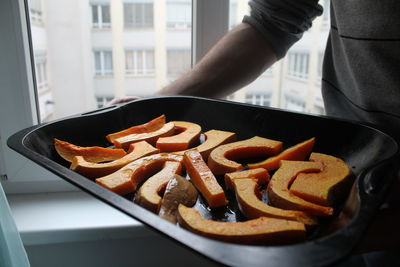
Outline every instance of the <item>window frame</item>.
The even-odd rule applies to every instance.
[[[110,4],[100,3],[91,3],[91,15],[92,29],[111,29],[111,11]],[[104,22],[103,9],[104,7],[108,7],[108,13],[109,11],[108,17],[109,15],[110,21],[108,22]],[[94,21],[93,14],[93,8],[96,8],[97,10],[97,22]]]
[[[7,194],[67,191],[73,191],[78,189],[57,176],[10,149],[7,145],[7,138],[18,131],[38,124],[40,120],[39,116],[35,74],[33,62],[33,51],[30,30],[28,4],[26,0],[2,0],[0,4],[0,22],[2,26],[2,32],[6,37],[0,44],[0,54],[2,58],[0,62],[0,84],[2,88],[1,94],[7,97],[0,97],[0,141],[0,178],[3,187]],[[192,0],[192,64],[198,62],[214,43],[222,37],[228,29],[229,17],[229,0]],[[22,103],[17,106],[13,103]]]

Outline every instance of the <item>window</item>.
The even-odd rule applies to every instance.
[[[127,28],[152,28],[153,26],[153,3],[124,3],[124,26]]]
[[[105,50],[103,51],[95,51],[94,53],[94,57],[95,75],[98,76],[112,75],[113,74],[113,70],[112,53],[113,52]]]
[[[110,28],[111,26],[110,6],[108,5],[103,4],[100,4],[96,5],[92,5],[92,24],[93,28],[97,28],[99,29],[106,28]]]
[[[190,69],[191,59],[191,54],[189,49],[185,50],[168,50],[167,53],[167,71],[168,75],[178,76],[178,75],[182,74]]]
[[[43,16],[42,9],[41,0],[29,0],[29,8],[30,18],[32,22],[41,23],[43,22]]]
[[[154,74],[155,70],[154,63],[154,51],[152,50],[128,50],[125,52],[126,70],[126,74],[141,75],[150,75]]]
[[[47,90],[48,88],[47,73],[47,62],[46,53],[44,52],[35,52],[35,58],[34,56],[36,79],[37,89],[39,93]]]
[[[303,79],[307,79],[308,77],[309,69],[308,71],[309,65],[309,53],[307,52],[290,52],[288,56],[288,68],[287,75],[291,77],[294,77]]]
[[[113,96],[96,96],[96,99],[97,107],[100,108],[104,106],[113,99]]]
[[[175,0],[169,0],[171,1],[167,1],[167,28],[174,29],[187,29],[191,27],[191,4],[190,0],[179,1]]]
[[[285,108],[289,110],[301,112],[305,111],[305,104],[304,100],[295,98],[291,96],[287,95],[285,99]]]
[[[245,102],[251,104],[265,106],[271,106],[271,94],[255,93],[246,93],[245,98]]]

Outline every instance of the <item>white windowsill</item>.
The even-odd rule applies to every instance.
[[[78,192],[46,193],[38,194],[30,194],[8,195],[7,197],[19,232],[24,245],[35,245],[70,242],[89,241],[119,239],[131,238],[141,236],[158,235],[139,222],[84,192],[80,191]]]

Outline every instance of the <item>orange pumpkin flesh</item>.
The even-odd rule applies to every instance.
[[[139,125],[133,126],[131,127],[118,132],[113,133],[106,136],[107,140],[111,143],[113,143],[115,139],[126,136],[131,134],[146,133],[153,132],[158,130],[163,127],[166,122],[166,118],[164,114],[146,123]]]
[[[293,160],[300,161],[305,160],[312,151],[315,142],[315,138],[312,138],[289,148],[277,155],[269,158],[261,162],[252,164],[248,164],[249,169],[258,168],[264,168],[269,171],[274,170],[279,168],[280,162],[282,160]]]
[[[155,213],[157,213],[159,209],[161,202],[160,192],[164,190],[167,185],[169,180],[173,178],[175,174],[180,174],[182,170],[182,164],[178,162],[171,161],[167,161],[164,165],[163,169],[145,181],[138,191],[135,197],[135,202],[140,205],[149,210]]]
[[[96,179],[96,183],[120,195],[124,195],[135,191],[140,183],[144,181],[149,177],[160,171],[166,161],[176,161],[181,163],[183,160],[182,156],[164,153],[159,154],[151,155],[137,160],[132,162],[115,172],[106,176],[102,177]]]
[[[115,149],[105,148],[97,146],[87,147],[83,147],[71,144],[71,143],[57,139],[54,139],[54,143],[56,151],[61,157],[67,161],[72,162],[74,156],[80,156],[84,157],[87,161],[92,162],[102,162],[115,160],[120,158],[126,155],[126,152],[122,149]]]
[[[183,150],[187,149],[195,145],[199,142],[199,138],[201,131],[201,127],[197,124],[189,122],[181,121],[173,121],[176,131],[180,132],[179,134],[171,136],[166,137],[162,137],[157,140],[156,147],[160,149],[161,152],[171,152]]]
[[[161,137],[167,136],[171,136],[174,132],[174,127],[175,129],[174,123],[170,122],[165,124],[162,128],[153,132],[145,133],[132,134],[115,139],[114,142],[115,147],[120,148],[127,150],[130,144],[133,143],[141,141],[146,141],[152,145],[154,146],[156,145],[156,141]]]
[[[216,175],[224,174],[229,172],[233,172],[242,169],[243,165],[239,163],[234,161],[235,160],[256,157],[276,155],[282,150],[282,142],[260,137],[256,136],[255,137],[245,140],[227,144],[219,146],[212,151],[208,159],[208,165],[212,172]]]
[[[316,216],[329,216],[333,214],[333,210],[331,207],[321,206],[302,199],[292,194],[289,190],[290,185],[296,178],[299,173],[312,172],[320,172],[322,168],[321,163],[316,162],[294,161],[281,160],[281,167],[274,173],[268,186],[268,196],[270,201],[273,206],[284,209],[303,211]]]
[[[209,220],[202,217],[198,211],[192,208],[188,208],[181,204],[178,208],[178,221],[180,225],[190,231],[206,237],[223,241],[243,244],[256,245],[279,245],[299,242],[304,241],[306,232],[304,224],[294,221],[272,218],[262,217],[244,222],[221,222]]]
[[[312,153],[310,157],[310,161],[321,163],[323,166],[322,171],[318,173],[300,173],[289,189],[291,193],[304,199],[317,204],[327,206],[331,206],[346,197],[354,181],[354,177],[351,171],[345,162],[338,158],[329,155],[318,153]]]
[[[195,148],[195,149],[199,151],[205,161],[207,161],[208,157],[212,150],[218,146],[228,143],[236,141],[236,134],[232,132],[223,131],[217,130],[210,130],[204,133],[204,134],[206,138],[204,142]],[[182,150],[184,151],[173,152],[179,155],[183,155],[187,150]]]
[[[157,149],[152,146],[145,141],[142,141],[137,143],[131,144],[128,154],[121,158],[110,162],[104,163],[95,163],[86,161],[82,156],[78,156],[74,157],[70,168],[88,178],[95,178],[104,176],[110,174],[114,172],[133,161],[138,159],[142,157],[154,154],[159,153],[159,149]]]
[[[256,168],[258,169],[253,169],[242,171],[230,173],[227,173],[224,175],[225,179],[225,185],[226,189],[233,189],[233,185],[232,183],[233,179],[256,178],[258,184],[261,185],[265,184],[269,182],[270,176],[267,170],[263,168]]]
[[[253,219],[261,217],[267,217],[278,218],[302,222],[307,225],[316,225],[317,221],[314,217],[310,216],[305,213],[300,211],[286,210],[273,207],[265,203],[261,200],[259,198],[260,193],[258,187],[258,183],[256,179],[250,178],[242,178],[238,179],[233,179],[232,183],[233,183],[235,190],[236,198],[238,202],[240,209],[244,215],[248,218]]]
[[[215,177],[204,161],[200,153],[196,150],[190,150],[184,153],[184,163],[188,174],[190,178],[194,185],[197,189],[207,201],[210,207],[214,208],[224,206],[228,203],[226,199],[225,194],[222,188],[219,184]]]

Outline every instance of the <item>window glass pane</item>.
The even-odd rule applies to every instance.
[[[98,25],[99,20],[98,7],[97,5],[93,5],[92,8],[92,21],[94,25]]]
[[[153,27],[153,4],[151,3],[125,3],[124,6],[124,23],[125,27],[130,28],[149,28]]]
[[[327,39],[329,32],[329,24],[330,18],[329,10],[330,0],[318,1],[323,6],[324,10],[323,15],[315,19],[312,28],[303,34],[303,38],[292,46],[285,58],[274,64],[273,68],[259,77],[258,79],[227,98],[231,100],[256,104],[262,103],[274,107],[311,113],[322,114],[324,113],[321,91],[321,72],[323,57],[321,53],[325,48]],[[245,15],[249,14],[249,9],[248,0],[230,0],[230,18],[229,22],[231,27],[240,23]],[[265,94],[261,98],[261,91]],[[260,98],[255,93],[259,94]]]
[[[168,5],[174,1],[160,0],[137,0],[133,1],[117,0],[96,0],[80,1],[60,0],[54,1],[28,0],[29,7],[35,71],[40,115],[42,122],[88,111],[104,105],[113,98],[128,95],[149,96],[176,78],[178,74],[190,68],[191,60],[191,0],[178,0],[180,8],[175,21],[186,24],[185,28],[169,28],[167,19]],[[173,57],[178,61],[168,69],[167,56],[169,50],[183,51]],[[154,19],[157,15],[166,19],[156,23]]]
[[[181,2],[167,1],[167,28],[183,29],[187,28],[191,26],[191,4],[189,1],[185,3],[186,2]]]
[[[110,6],[108,5],[102,5],[102,22],[105,23],[109,23],[111,22],[110,11]]]

